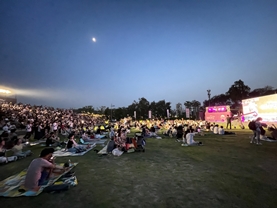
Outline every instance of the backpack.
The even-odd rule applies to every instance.
[[[256,124],[255,121],[250,121],[248,125],[248,126],[250,130],[254,130],[255,132],[256,128]]]

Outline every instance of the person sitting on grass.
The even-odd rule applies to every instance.
[[[32,155],[32,154],[31,150],[29,150],[23,151],[24,145],[22,144],[22,140],[17,138],[17,139],[14,140],[14,144],[15,144],[12,149],[13,152],[15,156],[17,156],[19,158],[27,157],[28,156]]]
[[[267,129],[271,132],[271,137],[267,137],[268,139],[273,140],[277,140],[277,129],[275,125],[273,123],[272,126]]]
[[[52,148],[46,148],[41,151],[40,156],[40,157],[33,160],[29,166],[26,175],[24,185],[25,189],[29,191],[33,191],[37,192],[40,188],[42,185],[46,185],[50,176],[52,172],[60,172],[64,171],[64,167],[58,166],[52,163],[53,158],[52,157],[55,150]]]
[[[47,148],[49,146],[61,146],[60,143],[60,138],[56,136],[54,132],[52,132],[51,131],[50,136],[49,135],[46,140],[46,144]]]
[[[189,146],[195,146],[202,145],[202,142],[200,142],[194,141],[194,136],[198,133],[194,132],[194,129],[188,129],[186,133],[186,135],[183,140],[184,144],[187,144]]]
[[[6,157],[6,156],[5,142],[6,141],[1,138],[0,139],[0,163],[7,163],[11,161],[15,161],[17,160],[17,156]]]
[[[100,138],[98,139],[92,139],[90,135],[89,136],[88,132],[84,132],[82,135],[82,138],[84,142],[93,142],[97,140],[100,140]]]
[[[126,137],[127,139],[126,130],[124,129],[120,129],[122,128],[118,129],[117,133],[114,139],[115,144],[119,150],[124,151],[126,151]]]
[[[225,135],[236,134],[233,132],[229,132],[224,130],[223,126],[220,126],[218,133],[219,132],[218,134],[221,135]]]
[[[65,150],[66,151],[67,151],[75,153],[83,152],[90,148],[92,146],[88,145],[85,147],[81,145],[78,145],[74,139],[74,135],[75,136],[72,132],[68,137],[69,138],[69,142],[68,140]]]
[[[216,124],[213,129],[213,133],[215,134],[219,134],[219,126],[220,125]]]

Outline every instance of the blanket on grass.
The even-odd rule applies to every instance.
[[[56,173],[51,175],[49,180],[47,184],[42,186],[41,186],[40,190],[36,192],[32,191],[27,191],[23,193],[18,190],[23,189],[24,189],[24,183],[27,172],[27,169],[25,169],[19,173],[12,176],[0,182],[0,196],[6,197],[10,197],[29,196],[36,196],[40,194],[43,190],[45,188],[53,184],[64,175],[73,169],[78,163],[73,163],[71,167],[66,171],[63,173]],[[62,166],[65,164],[63,163],[59,164],[58,165]]]
[[[85,145],[88,144],[104,144],[107,140],[108,139],[103,139],[99,140],[95,139],[95,141],[87,142],[86,142],[82,139],[80,139],[80,143]]]
[[[57,157],[70,156],[81,156],[85,154],[91,150],[96,146],[96,144],[92,144],[90,148],[85,151],[80,153],[76,153],[65,151],[65,149],[58,150],[53,153],[53,156]],[[88,145],[81,145],[85,147]]]
[[[46,142],[46,140],[36,140],[38,141],[33,141],[25,144],[28,144],[26,145],[34,146],[40,144],[42,144]]]
[[[107,150],[108,144],[100,150],[97,154],[103,155],[107,154]]]
[[[277,140],[272,140],[266,137],[261,138],[262,141],[273,142],[277,142]]]

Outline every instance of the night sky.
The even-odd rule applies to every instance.
[[[86,0],[0,0],[0,85],[7,87],[14,90],[19,101],[26,103],[69,108],[75,108],[91,105],[95,107],[115,105],[115,107],[126,107],[143,96],[150,102],[164,100],[171,102],[174,109],[176,103],[194,100],[202,102],[207,98],[207,89],[211,89],[211,96],[225,93],[234,82],[240,79],[252,89],[268,86],[277,87],[277,0],[187,0],[174,1],[170,0],[128,0],[124,1]],[[94,36],[97,42],[91,41]]]

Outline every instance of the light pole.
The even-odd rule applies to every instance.
[[[210,100],[211,92],[210,94],[211,90],[209,90],[211,89],[207,90],[209,102],[209,107],[210,105]]]
[[[111,122],[112,120],[112,107],[116,106],[112,104],[111,105]]]

